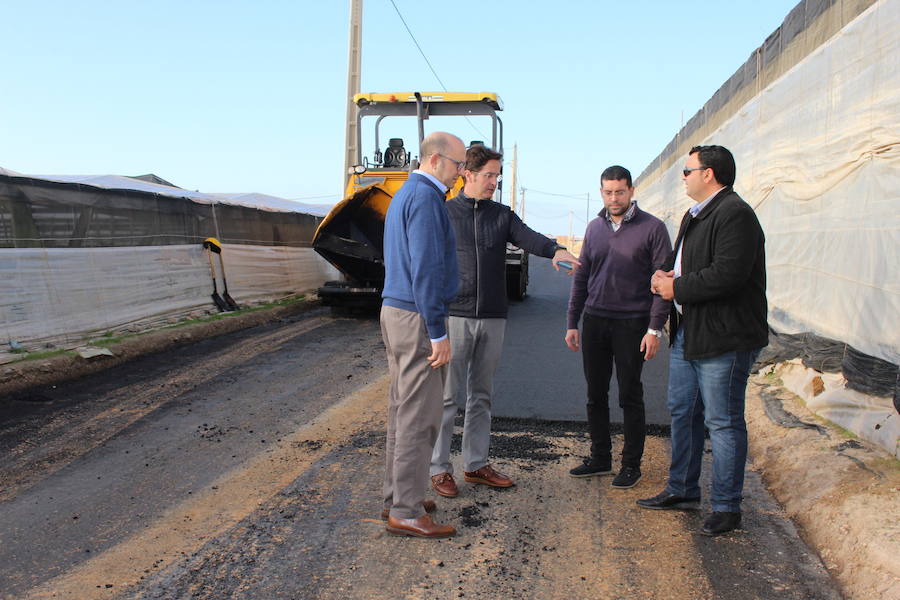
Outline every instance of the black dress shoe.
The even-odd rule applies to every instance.
[[[701,530],[701,533],[708,536],[716,536],[740,528],[741,524],[741,512],[714,512],[704,523]]]
[[[699,509],[700,497],[688,498],[674,495],[664,491],[655,497],[637,500],[636,503],[643,508],[658,510],[674,509],[693,510]]]

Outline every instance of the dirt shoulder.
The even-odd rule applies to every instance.
[[[769,489],[778,499],[787,514],[797,525],[806,542],[817,551],[828,569],[841,585],[845,594],[854,599],[900,599],[900,487],[900,462],[873,444],[856,438],[813,414],[799,397],[779,385],[777,379],[760,375],[752,379],[748,389],[746,414],[750,438],[752,463]]]
[[[29,389],[75,379],[119,365],[144,355],[172,350],[182,345],[252,327],[285,319],[321,307],[314,297],[310,299],[300,299],[285,305],[233,313],[224,313],[223,318],[190,322],[174,327],[168,327],[134,335],[115,343],[103,344],[114,356],[102,355],[87,359],[69,352],[43,358],[31,359],[0,365],[0,397],[19,393]]]

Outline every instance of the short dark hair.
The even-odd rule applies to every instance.
[[[720,185],[729,186],[733,186],[736,176],[736,167],[733,155],[727,148],[717,145],[702,145],[695,146],[689,151],[689,155],[698,154],[698,158],[702,167],[712,169],[715,179]]]
[[[489,160],[497,160],[502,162],[502,154],[491,149],[480,143],[471,145],[467,150],[466,155],[466,162],[465,169],[472,171],[479,171]]]
[[[626,180],[627,187],[629,188],[633,187],[631,174],[629,170],[619,165],[613,165],[604,170],[601,175],[601,187],[603,181],[607,181]]]

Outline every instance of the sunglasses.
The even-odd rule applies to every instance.
[[[684,177],[688,177],[692,171],[705,170],[710,168],[708,167],[698,167],[696,168],[684,168],[682,171]]]

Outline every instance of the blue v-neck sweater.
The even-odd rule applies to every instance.
[[[384,236],[385,283],[382,295],[384,305],[422,314],[430,340],[439,339],[445,336],[449,305],[456,295],[458,287],[458,273],[455,238],[444,203],[444,194],[425,176],[413,173],[393,198],[386,214]]]

